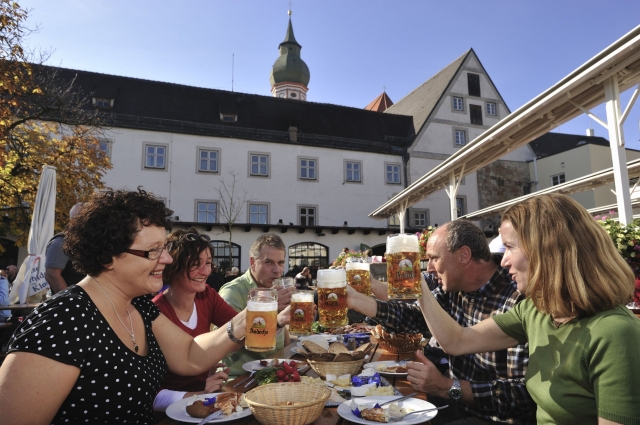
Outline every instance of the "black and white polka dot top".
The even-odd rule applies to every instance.
[[[9,344],[9,352],[20,351],[34,353],[80,368],[79,378],[54,418],[51,424],[155,424],[152,404],[167,371],[166,361],[152,332],[152,323],[160,313],[148,295],[133,299],[132,303],[143,317],[149,349],[147,356],[139,356],[122,343],[82,287],[71,286],[45,302],[31,313],[17,329]]]

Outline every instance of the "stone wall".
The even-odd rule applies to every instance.
[[[478,170],[477,173],[479,204],[479,209],[483,209],[521,196],[530,192],[531,177],[529,171],[529,164],[525,162],[498,160]],[[485,218],[481,220],[481,227],[488,234],[497,234],[497,230],[499,226],[500,214],[494,216]]]

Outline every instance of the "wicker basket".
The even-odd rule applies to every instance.
[[[372,332],[373,336],[378,340],[379,347],[391,353],[398,353],[413,352],[421,347],[422,334],[418,333],[416,334],[406,334],[402,333],[398,334],[390,334],[383,331],[377,327]]]
[[[311,360],[309,358],[308,363],[318,376],[324,379],[328,373],[338,376],[346,374],[354,375],[359,373],[363,365],[365,360],[363,359],[353,361],[339,362],[323,362]]]
[[[326,401],[331,395],[331,390],[322,385],[303,383],[275,383],[257,387],[247,393],[245,399],[257,420],[264,425],[303,425],[312,423],[319,417],[325,405]],[[288,402],[301,402],[301,404],[288,406],[284,405],[280,406],[278,404]]]

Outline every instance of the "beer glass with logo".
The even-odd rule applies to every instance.
[[[277,290],[273,288],[257,288],[251,289],[248,297],[246,322],[247,326],[245,341],[245,348],[251,351],[262,352],[274,350],[276,346],[277,316],[278,312]]]
[[[346,285],[346,274],[344,269],[325,269],[317,271],[317,284],[318,298],[319,320],[320,325],[326,328],[337,328],[348,324],[347,312]]]
[[[390,299],[413,299],[420,298],[422,294],[420,282],[420,258],[418,237],[414,234],[394,234],[387,237],[386,252],[387,273],[388,287],[388,295]]]
[[[311,327],[314,320],[314,313],[313,309],[314,303],[314,292],[309,290],[297,290],[292,293],[291,301],[289,333],[293,335],[308,335],[312,333]]]
[[[368,262],[360,261],[353,261],[348,258],[346,265],[346,275],[347,283],[358,292],[367,295],[371,295],[370,267]]]

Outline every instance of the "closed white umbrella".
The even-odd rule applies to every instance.
[[[17,297],[22,305],[29,297],[38,302],[42,291],[47,291],[49,286],[45,279],[45,253],[47,244],[54,234],[56,191],[56,168],[52,166],[44,166],[38,187],[28,239],[28,255],[22,264],[16,278],[9,298],[13,303]]]

